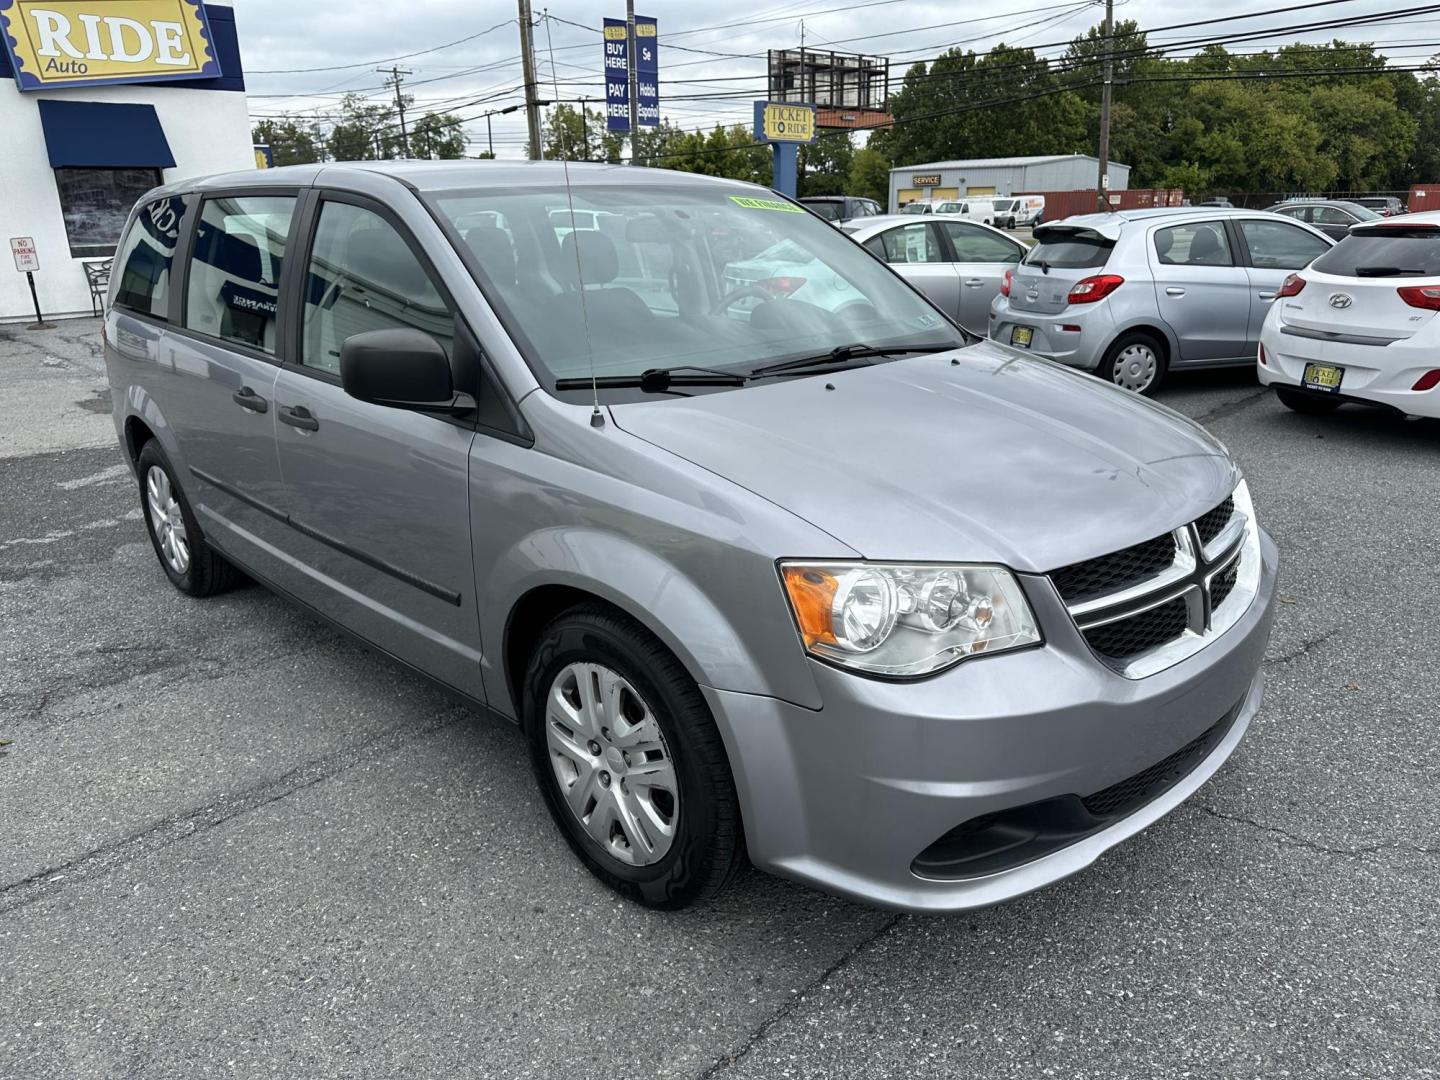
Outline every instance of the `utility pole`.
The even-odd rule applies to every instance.
[[[491,158],[494,159],[492,119],[493,113],[487,112],[485,116],[487,124],[487,140],[488,148]]]
[[[543,156],[541,141],[541,128],[536,88],[535,64],[533,46],[531,7],[529,0],[518,0],[522,68],[529,143],[529,156],[531,160],[540,160]]]
[[[414,73],[408,69],[402,69],[395,65],[390,68],[376,68],[382,74],[388,72],[390,76],[386,81],[387,85],[393,85],[395,89],[396,103],[401,133],[401,149],[403,158],[409,158],[408,134],[406,129],[404,100],[401,91],[403,76]]]
[[[1110,137],[1112,87],[1113,77],[1113,0],[1106,0],[1106,11],[1104,25],[1104,61],[1098,154],[1099,158],[1097,186],[1097,198],[1098,208],[1102,213],[1111,210],[1108,196],[1108,164]]]
[[[635,14],[633,0],[627,0],[626,16],[627,20],[627,69],[629,108],[629,124],[631,143],[631,165],[635,164],[638,129],[637,68],[637,41],[635,31]]]

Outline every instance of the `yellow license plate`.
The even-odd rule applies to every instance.
[[[1012,328],[1011,345],[1024,348],[1029,348],[1031,344],[1033,336],[1033,328],[1022,326],[1016,326]]]
[[[1302,381],[1304,386],[1308,388],[1336,392],[1340,389],[1344,373],[1344,368],[1335,366],[1310,363],[1305,366]]]

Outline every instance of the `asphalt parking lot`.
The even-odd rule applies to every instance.
[[[0,1077],[726,1077],[1223,1078],[1440,1077],[1440,665],[1435,664],[1440,426],[1352,408],[1318,420],[1286,412],[1244,370],[1175,378],[1161,400],[1207,424],[1240,460],[1285,562],[1265,707],[1232,761],[1186,805],[1070,882],[994,909],[949,917],[892,916],[749,872],[715,905],[666,916],[620,902],[575,862],[543,809],[515,729],[467,710],[256,586],[203,602],[177,595],[157,567],[110,424],[93,320],[43,334],[0,326],[0,760]]]

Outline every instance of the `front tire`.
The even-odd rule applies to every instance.
[[[1344,403],[1340,399],[1310,394],[1290,388],[1277,386],[1275,392],[1279,401],[1289,409],[1305,415],[1327,415],[1333,412]]]
[[[1122,388],[1147,396],[1152,396],[1162,383],[1168,369],[1168,358],[1164,346],[1155,338],[1146,333],[1132,332],[1121,335],[1107,350],[1093,374]]]
[[[535,773],[551,814],[571,847],[594,875],[625,897],[650,907],[676,910],[717,895],[744,860],[744,845],[737,797],[726,752],[715,722],[696,684],[673,654],[638,622],[604,604],[584,604],[562,614],[547,627],[530,660],[523,689],[524,723]]]
[[[176,478],[173,466],[157,442],[153,439],[145,443],[137,459],[140,498],[149,536],[162,569],[178,591],[197,598],[208,597],[233,587],[242,578],[237,570],[206,543],[187,499]]]

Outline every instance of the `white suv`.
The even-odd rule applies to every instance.
[[[1257,359],[1260,383],[1274,386],[1282,403],[1307,414],[1330,412],[1346,401],[1388,407],[1410,415],[1440,418],[1440,281],[1440,212],[1398,216],[1358,225],[1338,245],[1283,283],[1263,325]]]

